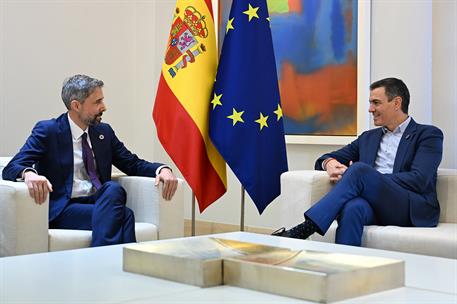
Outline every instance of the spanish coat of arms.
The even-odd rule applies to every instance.
[[[176,15],[171,30],[165,57],[165,63],[171,66],[168,71],[171,76],[175,77],[180,69],[183,69],[187,67],[189,63],[195,62],[197,56],[206,51],[204,44],[199,42],[199,39],[206,38],[208,35],[208,30],[206,24],[205,17],[192,6],[187,6],[181,19],[180,9],[176,7]]]

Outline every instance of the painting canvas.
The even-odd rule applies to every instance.
[[[267,0],[268,4],[275,55],[284,119],[285,135],[356,136],[357,130],[357,0]],[[229,16],[232,0],[219,0],[219,43],[222,44],[225,33],[225,26]]]

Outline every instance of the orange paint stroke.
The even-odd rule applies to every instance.
[[[336,105],[352,105],[356,108],[357,100],[357,69],[355,61],[351,60],[351,62],[344,64],[327,66],[310,74],[300,74],[296,72],[293,65],[288,62],[283,62],[281,71],[280,90],[282,107],[285,115],[297,121],[304,121],[317,115],[321,123],[331,120],[333,115],[337,115],[339,113],[334,113]]]
[[[301,14],[302,12],[302,5],[301,0],[288,0],[289,12],[292,13],[297,13]]]

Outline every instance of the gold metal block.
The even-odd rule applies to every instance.
[[[125,271],[148,275],[202,287],[214,286],[223,284],[222,269],[222,259],[228,257],[240,256],[275,251],[288,250],[275,247],[267,246],[251,243],[240,242],[222,239],[208,238],[188,238],[179,240],[169,240],[164,242],[156,243],[128,245],[123,248],[123,270]]]
[[[225,284],[319,302],[330,302],[404,286],[404,261],[374,257],[311,251],[298,251],[252,243],[213,238],[203,238],[202,237],[163,241],[154,243],[129,245],[123,248],[123,270],[138,273],[203,287],[215,286]]]
[[[313,251],[291,251],[276,253],[276,252],[224,259],[223,266],[225,284],[319,302],[330,302],[404,286],[404,261],[383,258],[333,253],[329,253]]]

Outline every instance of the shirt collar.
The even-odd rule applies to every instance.
[[[401,134],[405,131],[411,120],[411,118],[412,117],[408,116],[409,117],[390,133],[396,134],[397,133]],[[390,132],[386,127],[382,127],[383,133],[385,134],[389,132]]]
[[[71,118],[69,114],[67,112],[68,119],[73,140],[78,140],[83,134],[84,133],[88,133],[88,127],[86,130],[82,130]]]

